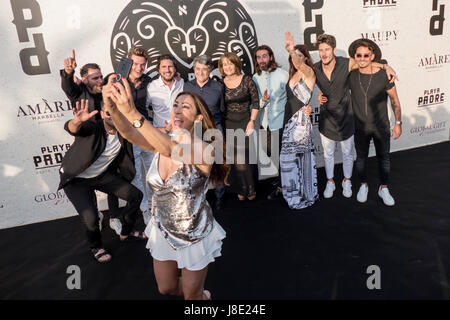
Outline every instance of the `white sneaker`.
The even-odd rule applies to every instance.
[[[99,216],[99,230],[102,231],[102,224],[104,216],[102,212],[100,211],[98,212]]]
[[[120,236],[122,228],[122,223],[121,225],[120,219],[116,218],[110,218],[109,222],[111,229],[113,229],[116,233],[116,234]]]
[[[326,185],[326,187],[323,194],[324,198],[331,198],[335,189],[335,183],[328,181]]]
[[[151,216],[151,211],[149,210],[145,210],[143,212],[142,210],[143,219],[146,226],[150,220]]]
[[[342,182],[343,192],[343,196],[347,198],[350,198],[352,195],[352,187],[351,180],[343,180]]]
[[[361,184],[361,186],[357,194],[357,201],[363,203],[367,201],[368,191],[368,185],[364,184]]]
[[[381,188],[380,186],[378,193],[379,197],[381,197],[385,205],[389,206],[393,206],[395,203],[395,202],[392,196],[391,196],[387,187],[385,188]]]

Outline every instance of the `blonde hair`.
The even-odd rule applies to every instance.
[[[148,54],[145,49],[135,47],[131,47],[128,53],[128,58],[131,58],[132,56],[133,55],[143,57],[147,60],[148,60]]]

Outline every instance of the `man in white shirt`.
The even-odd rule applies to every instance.
[[[176,97],[179,93],[183,91],[184,81],[185,80],[176,78],[177,70],[174,57],[168,54],[164,54],[158,58],[157,69],[159,73],[159,78],[151,82],[148,87],[147,102],[147,107],[149,110],[153,110],[153,125],[156,127],[166,127],[165,121],[170,122],[170,112]]]
[[[279,152],[281,145],[281,131],[283,124],[286,101],[286,85],[289,77],[288,72],[279,67],[275,60],[272,49],[266,45],[261,45],[255,51],[254,57],[256,73],[253,75],[253,79],[257,86],[260,99],[260,110],[261,128],[267,131],[267,153]],[[278,176],[273,182],[274,190],[269,194],[268,199],[273,200],[281,196],[280,185],[280,180]],[[272,138],[278,137],[278,150],[271,150]]]

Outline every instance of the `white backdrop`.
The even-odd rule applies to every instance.
[[[181,65],[189,66],[188,51],[194,56],[200,52],[215,53],[215,58],[228,49],[238,52],[246,63],[246,71],[251,72],[248,56],[256,45],[267,44],[273,48],[277,61],[287,70],[287,54],[284,50],[284,31],[292,31],[296,43],[314,42],[316,34],[323,32],[335,35],[337,39],[338,55],[347,56],[348,45],[355,39],[363,37],[376,41],[383,51],[383,56],[396,71],[400,79],[397,86],[402,108],[403,134],[399,140],[392,140],[391,151],[397,151],[449,140],[449,125],[450,59],[449,0],[296,0],[268,1],[260,0],[222,1],[218,0],[174,1],[131,1],[13,0],[4,2],[0,15],[1,30],[0,41],[2,56],[0,60],[0,104],[3,115],[0,119],[0,191],[0,229],[70,216],[76,213],[62,190],[57,192],[59,162],[73,140],[63,129],[64,122],[71,119],[72,113],[68,102],[60,87],[59,70],[72,49],[76,49],[78,66],[91,62],[100,63],[104,75],[113,71],[115,56],[125,51],[128,42],[146,47],[154,53],[174,51]],[[159,15],[157,23],[144,21],[140,24],[123,18],[129,14]],[[324,162],[316,127],[316,154],[319,165]],[[163,35],[167,28],[171,28],[172,48],[163,42]],[[313,60],[318,61],[317,51],[312,51]],[[314,97],[312,104],[314,109],[318,106]],[[146,7],[142,2],[153,3]]]

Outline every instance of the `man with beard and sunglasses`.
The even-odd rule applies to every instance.
[[[136,216],[143,196],[140,190],[130,183],[135,174],[132,145],[120,136],[109,113],[105,110],[97,111],[89,111],[89,100],[80,99],[73,110],[74,118],[66,122],[64,126],[65,130],[75,138],[73,143],[62,159],[60,170],[60,182],[58,190],[63,188],[65,193],[79,215],[92,253],[96,261],[103,263],[110,261],[112,257],[103,246],[100,230],[100,219],[95,192],[97,190],[124,200],[128,203],[122,210],[120,219],[122,226],[120,241],[145,240],[146,236],[142,233],[133,229],[136,220]],[[92,119],[100,112],[100,120]]]
[[[73,109],[79,101],[83,99],[89,101],[89,111],[97,110],[98,112],[95,116],[96,121],[100,119],[100,115],[102,96],[101,94],[103,85],[103,76],[99,65],[95,63],[89,63],[84,65],[80,70],[81,81],[78,81],[75,75],[75,70],[77,66],[75,50],[72,50],[72,56],[65,59],[64,62],[64,69],[60,70],[61,84],[62,89],[70,101]]]
[[[355,131],[353,113],[352,111],[348,78],[351,71],[358,68],[358,63],[352,58],[347,58],[339,56],[335,56],[336,50],[336,40],[334,36],[326,34],[322,34],[317,39],[316,45],[318,48],[320,61],[314,64],[314,69],[316,76],[316,84],[322,92],[319,94],[318,99],[320,104],[319,131],[324,152],[325,168],[327,179],[327,183],[323,194],[324,198],[331,198],[335,189],[334,174],[334,155],[337,142],[341,145],[343,160],[343,177],[342,185],[344,197],[350,198],[352,196],[351,181],[354,160],[353,156],[354,134]],[[394,81],[397,77],[393,69],[386,64],[373,62],[373,65],[385,70],[390,80]]]
[[[395,120],[392,132],[392,136],[394,140],[398,139],[402,133],[401,108],[395,84],[390,82],[385,71],[373,65],[373,60],[381,59],[381,52],[376,49],[376,45],[373,41],[366,39],[358,39],[349,46],[349,54],[358,63],[359,69],[352,71],[349,78],[355,122],[355,147],[357,155],[356,168],[361,185],[357,197],[357,201],[363,203],[367,201],[368,192],[367,173],[367,161],[370,143],[373,138],[379,170],[380,186],[378,190],[378,195],[387,206],[393,206],[395,202],[387,187],[390,170],[390,144],[391,132],[388,114],[387,101],[389,96]]]
[[[285,108],[287,99],[286,96],[286,86],[289,76],[288,72],[282,69],[275,60],[273,51],[268,45],[261,45],[255,49],[254,57],[256,73],[252,76],[258,90],[260,101],[260,128],[267,131],[267,154],[273,159],[272,151],[279,153],[281,145],[281,134],[280,130],[283,126]],[[272,182],[274,188],[268,196],[268,200],[273,200],[281,197],[281,183],[278,175]],[[272,138],[278,139],[278,146],[277,150],[272,150]],[[279,159],[278,154],[275,158]]]

